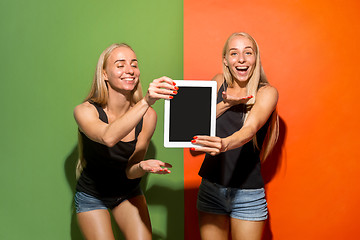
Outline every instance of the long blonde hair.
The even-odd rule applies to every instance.
[[[245,122],[251,109],[254,104],[256,100],[256,95],[259,89],[264,86],[269,85],[269,83],[266,77],[265,73],[261,64],[259,48],[257,43],[254,38],[247,33],[243,32],[237,32],[230,35],[224,45],[222,55],[223,59],[225,59],[227,55],[230,40],[235,37],[240,36],[248,38],[252,43],[255,48],[255,52],[256,60],[254,69],[252,75],[251,75],[247,84],[247,96],[253,96],[246,104],[247,110],[244,116],[244,122]],[[262,162],[266,160],[273,148],[277,141],[279,133],[279,119],[276,108],[270,117],[270,121],[266,136],[263,143],[260,154],[260,158]],[[223,73],[225,81],[229,87],[232,87],[234,83],[234,79],[228,67],[223,60]],[[257,141],[256,134],[253,138],[254,145],[258,150],[259,148]]]
[[[93,80],[90,91],[88,95],[83,102],[90,101],[98,104],[103,108],[107,105],[108,101],[108,87],[106,82],[104,76],[103,72],[106,66],[109,57],[114,49],[121,47],[126,47],[130,49],[134,52],[134,51],[128,44],[124,43],[116,44],[111,45],[102,52],[98,60]],[[86,161],[83,156],[83,152],[81,136],[80,131],[78,134],[78,142],[79,158],[76,169],[76,177],[78,178],[86,164]],[[132,92],[131,104],[135,104],[142,99],[142,90],[141,85],[139,80]]]

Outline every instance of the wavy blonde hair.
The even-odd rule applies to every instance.
[[[108,103],[108,88],[107,83],[105,80],[103,72],[106,66],[108,58],[115,49],[121,47],[126,47],[135,52],[128,44],[124,43],[119,43],[121,44],[116,43],[111,45],[102,52],[98,60],[93,80],[90,91],[88,95],[83,102],[89,101],[94,102],[98,104],[104,108]],[[76,177],[78,178],[86,164],[86,160],[83,157],[81,135],[79,131],[78,136],[78,142],[79,158],[76,169]],[[139,80],[132,92],[131,105],[135,104],[142,99],[142,90],[141,85]]]
[[[222,55],[223,59],[226,59],[228,51],[229,43],[233,38],[239,36],[244,37],[250,40],[255,48],[254,50],[256,58],[255,65],[254,69],[247,84],[247,96],[253,96],[246,104],[247,108],[244,118],[245,122],[250,111],[256,100],[256,95],[259,89],[264,86],[269,85],[268,81],[262,66],[260,58],[260,54],[258,45],[254,38],[247,33],[243,32],[237,32],[230,35],[224,45]],[[260,153],[260,158],[263,163],[271,152],[277,141],[279,133],[279,119],[276,108],[270,117],[270,121],[266,136],[263,143]],[[228,66],[226,66],[224,61],[222,61],[223,72],[224,78],[228,86],[232,87],[234,83],[234,79],[232,75]],[[259,149],[257,141],[256,134],[253,139],[254,146]]]

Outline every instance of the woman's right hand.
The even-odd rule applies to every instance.
[[[176,95],[179,88],[177,88],[175,83],[172,79],[165,76],[162,77],[154,80],[150,84],[146,94],[144,98],[145,100],[150,106],[154,104],[157,100],[162,99],[171,99],[174,97],[171,95]]]

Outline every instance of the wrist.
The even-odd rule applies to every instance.
[[[228,150],[229,144],[228,138],[224,138],[222,139],[221,140],[221,150],[219,151],[223,152],[226,152]]]
[[[138,163],[138,166],[141,171],[146,171],[144,170],[142,165],[143,161],[142,161]]]
[[[233,104],[231,102],[227,101],[224,100],[223,102],[223,106],[224,110],[227,110],[233,106]]]
[[[156,101],[156,99],[152,98],[148,92],[143,98],[144,102],[146,103],[148,107],[152,106]]]
[[[151,105],[148,99],[147,100],[147,96],[144,96],[141,100],[142,104],[148,107],[152,106]]]

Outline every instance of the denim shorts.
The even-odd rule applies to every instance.
[[[208,213],[227,215],[233,218],[250,221],[259,221],[266,220],[268,217],[267,203],[265,197],[265,192],[264,188],[256,189],[242,189],[226,187],[210,182],[204,178],[200,185],[197,202],[197,210]]]
[[[86,212],[89,211],[101,209],[113,209],[124,201],[139,195],[143,195],[143,193],[139,185],[138,187],[128,194],[121,197],[113,198],[100,199],[84,192],[76,192],[75,195],[74,200],[75,198],[75,203],[76,213]]]

